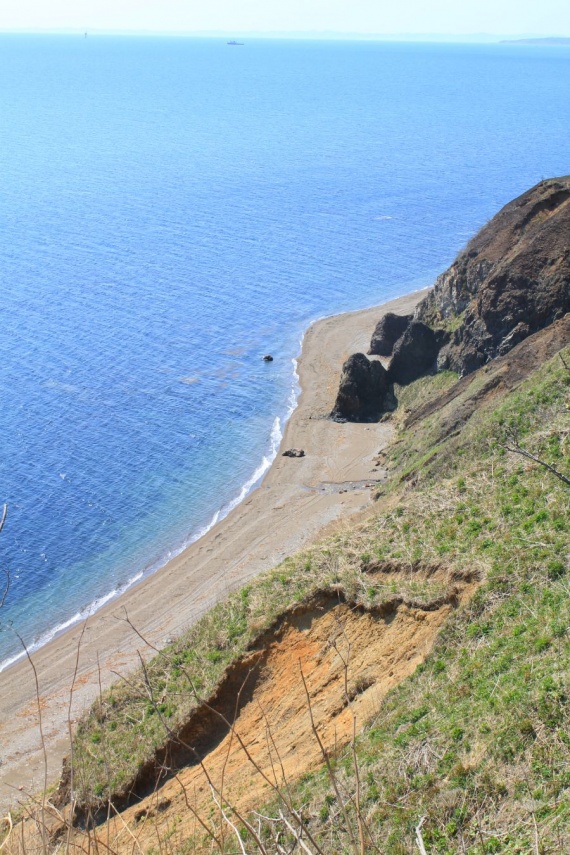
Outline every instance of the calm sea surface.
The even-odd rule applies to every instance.
[[[32,645],[159,564],[210,524],[215,514],[237,500],[267,467],[294,399],[294,361],[304,329],[316,317],[378,303],[432,282],[469,238],[504,203],[544,177],[570,172],[570,49],[559,48],[257,41],[233,49],[220,40],[1,36],[0,41],[0,468],[0,502],[8,503],[8,519],[0,540],[2,565],[11,573],[11,589],[1,613],[0,660],[6,661],[21,649],[10,624]],[[267,351],[276,358],[269,366],[261,360]]]

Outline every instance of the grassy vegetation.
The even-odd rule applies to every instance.
[[[378,558],[377,550],[372,552],[382,522],[378,520],[356,527],[284,561],[277,569],[265,575],[217,605],[186,633],[151,659],[142,671],[104,693],[78,725],[74,745],[74,784],[78,800],[95,808],[130,784],[138,769],[166,739],[165,726],[175,732],[202,700],[211,695],[229,665],[282,614],[320,590],[341,591],[354,602],[372,607],[399,595],[408,600],[430,601],[440,596],[446,588],[442,581],[415,578],[387,577],[385,582],[372,583],[367,568],[371,560]]]
[[[398,401],[398,409],[394,414],[393,418],[401,422],[405,419],[406,414],[411,410],[419,407],[431,400],[434,396],[447,390],[458,380],[457,372],[445,370],[431,376],[422,377],[408,386],[395,385],[395,394]]]
[[[570,851],[570,653],[569,488],[547,471],[503,450],[505,431],[514,429],[522,445],[570,476],[570,374],[557,356],[509,395],[479,407],[461,429],[446,433],[452,413],[464,403],[464,397],[405,430],[389,456],[391,476],[373,517],[292,558],[215,608],[147,670],[161,714],[175,730],[196,703],[187,677],[205,698],[211,693],[227,665],[284,610],[320,588],[342,588],[359,602],[375,604],[396,593],[392,582],[370,588],[367,569],[371,562],[437,563],[460,570],[477,570],[484,581],[469,605],[450,618],[429,660],[385,700],[378,718],[363,729],[357,743],[364,817],[378,851],[399,854],[414,852],[415,827],[424,815],[423,838],[429,853],[556,853]],[[121,788],[164,737],[164,727],[142,675],[106,694],[79,726],[75,747],[80,799],[97,802]],[[325,852],[352,852],[330,779],[324,771],[306,776],[294,789],[294,796]],[[455,377],[445,374],[421,380],[401,393],[400,406],[412,409],[448,387]],[[341,753],[334,761],[345,792],[355,791],[353,756]],[[434,590],[419,590],[412,577],[396,586],[407,596],[433,596]],[[485,382],[483,371],[466,395],[474,395]]]

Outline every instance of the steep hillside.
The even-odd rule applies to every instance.
[[[94,845],[95,837],[112,849],[166,852],[239,851],[234,826],[247,852],[287,852],[302,832],[306,852],[413,852],[417,824],[427,852],[566,852],[570,846],[569,749],[569,487],[561,478],[570,478],[570,347],[557,353],[562,322],[518,345],[508,356],[459,381],[451,372],[423,378],[399,390],[399,439],[383,462],[392,472],[379,497],[375,514],[295,557],[215,609],[183,639],[151,661],[139,675],[103,697],[80,727],[74,746],[73,777],[79,823],[119,811],[120,817],[91,831],[72,832],[73,846]],[[69,817],[70,773],[68,768],[52,823],[53,847],[71,833],[60,817]],[[408,649],[406,624],[421,630],[423,642]],[[523,450],[550,466],[554,472],[516,452]],[[529,352],[538,356],[529,370]]]
[[[416,319],[434,328],[448,331],[450,338],[440,351],[437,365],[465,374],[506,353],[517,343],[570,311],[570,177],[545,180],[505,206],[471,241],[449,269],[438,278],[433,290],[416,311]]]
[[[371,361],[363,353],[352,354],[344,364],[337,399],[330,417],[337,421],[375,421],[397,406],[393,385],[406,385],[426,374],[449,369],[463,376],[508,353],[520,342],[564,317],[570,310],[570,176],[542,182],[505,206],[468,244],[449,269],[438,278],[432,290],[418,305],[413,316],[398,316],[390,312],[382,317],[372,335],[369,353]],[[387,369],[376,357],[391,358]]]
[[[383,408],[397,436],[375,462],[387,477],[374,485],[375,507],[220,603],[183,636],[159,652],[140,638],[141,668],[100,697],[78,727],[58,790],[17,830],[8,824],[5,852],[90,851],[164,853],[373,853],[553,854],[570,851],[570,320],[567,312],[570,178],[543,182],[508,206],[475,238],[411,318],[385,324],[373,341],[378,349],[391,336],[394,356],[387,368],[361,354],[347,362],[334,416],[369,422],[355,428],[371,432],[383,409],[369,399],[381,386],[391,405]]]

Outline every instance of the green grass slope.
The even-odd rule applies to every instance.
[[[347,822],[357,829],[356,802],[360,802],[365,851],[397,854],[416,852],[415,829],[423,816],[423,840],[429,853],[560,853],[570,851],[570,657],[569,486],[541,466],[505,450],[506,437],[514,435],[521,446],[570,478],[570,372],[557,354],[514,388],[493,386],[486,371],[479,373],[453,397],[455,377],[449,374],[423,379],[400,393],[399,436],[386,460],[391,472],[371,518],[294,557],[222,603],[138,675],[106,693],[79,725],[74,747],[74,782],[81,802],[96,809],[126,790],[140,767],[165,740],[165,727],[175,732],[201,698],[210,696],[229,664],[284,611],[319,589],[343,589],[354,601],[369,605],[394,596],[434,596],[410,574],[408,581],[370,586],[369,569],[393,562],[411,568],[428,564],[476,573],[483,582],[468,605],[452,614],[426,663],[387,697],[376,719],[365,725],[352,749],[331,759],[347,805],[344,813],[325,768],[292,785],[291,797],[302,813],[314,839],[325,853],[355,852]],[[255,819],[268,851],[288,851],[286,830],[275,849],[273,824]],[[442,395],[442,406],[429,406],[425,416],[414,421],[414,411]],[[268,805],[259,810],[268,817],[279,805]],[[199,841],[187,841],[187,852],[195,851]],[[246,851],[257,851],[250,840]]]
[[[435,460],[419,439],[435,430],[438,414],[418,432],[403,434],[395,449],[404,478],[413,475],[417,482],[378,531],[370,552],[377,558],[438,559],[463,567],[478,566],[486,578],[467,608],[451,617],[427,662],[387,698],[377,719],[366,726],[357,743],[365,824],[369,831],[370,852],[409,853],[415,851],[415,828],[424,816],[422,835],[428,853],[561,853],[570,851],[570,665],[569,487],[542,468],[503,450],[503,436],[515,429],[521,446],[570,476],[570,374],[557,356],[497,405],[480,411],[462,431],[441,445]],[[297,790],[296,799],[312,817],[312,830],[327,852],[351,851],[346,827],[339,821],[335,795],[325,772],[307,776]],[[357,791],[351,751],[336,759],[348,793]]]

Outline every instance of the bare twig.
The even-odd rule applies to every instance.
[[[289,800],[283,802],[289,807],[293,802],[292,795],[282,759],[273,735],[269,720],[266,712],[258,700],[257,704],[266,725],[266,736],[268,744],[268,752],[272,768],[276,788],[279,789],[277,782],[277,776],[275,772],[271,747],[272,745],[277,758],[281,771],[282,785],[285,789]]]
[[[6,519],[7,513],[7,505],[6,502],[3,506],[2,514],[0,520],[0,533],[2,530]]]
[[[74,772],[74,749],[72,727],[72,710],[73,696],[79,665],[80,650],[84,634],[87,627],[87,619],[83,625],[77,644],[75,663],[69,695],[68,712],[67,719],[68,731],[70,742],[70,763],[71,767],[70,776],[70,783],[71,801],[72,807],[71,814],[73,817],[73,808],[75,801]]]
[[[421,854],[422,855],[427,855],[427,853],[423,839],[421,829],[425,821],[426,817],[422,816],[415,830],[416,836],[416,842]]]
[[[356,716],[351,708],[353,728],[352,734],[351,749],[356,786],[355,800],[356,806],[356,813],[359,835],[360,855],[365,855],[365,847],[364,828],[362,820],[361,799],[361,788],[360,775],[356,747]]]
[[[142,852],[139,842],[119,812],[113,804],[112,808],[117,818],[119,819],[127,833],[132,838],[134,846],[140,852]]]
[[[46,796],[48,784],[48,762],[42,715],[39,680],[37,670],[27,646],[17,631],[15,633],[21,644],[25,654],[32,669],[34,678],[39,730],[43,756],[44,778],[42,792],[41,815],[41,823],[42,849],[46,854],[49,848],[46,833],[45,810]]]
[[[310,697],[305,677],[302,668],[301,660],[299,660],[299,666],[306,697],[312,731],[319,746],[320,751],[326,766],[329,776],[332,785],[344,818],[347,830],[352,846],[354,852],[359,854],[359,848],[352,825],[349,818],[345,802],[341,795],[338,787],[338,783],[327,752],[318,733],[314,719]]]
[[[109,847],[110,841],[110,824],[109,822],[111,814],[110,791],[110,783],[111,777],[109,764],[108,753],[106,750],[104,755],[107,783],[107,819],[106,823],[107,831],[107,844]],[[101,666],[99,657],[99,653],[97,653],[97,668],[98,678],[99,700],[99,711],[102,716],[103,709],[103,693],[101,673]],[[106,742],[106,735],[105,737],[105,744]]]
[[[281,810],[280,817],[283,823],[288,829],[293,836],[295,840],[307,855],[314,855],[301,838],[302,829],[298,831],[294,829]]]
[[[0,598],[0,608],[3,607],[10,588],[10,574],[8,570],[2,568],[2,572],[5,577],[4,589]],[[0,532],[2,531],[6,519],[7,513],[7,505],[4,503],[0,520]]]
[[[535,855],[540,855],[539,838],[539,833],[535,815],[533,811],[531,815],[533,820],[534,832],[534,841]]]
[[[554,467],[522,447],[519,444],[518,438],[514,432],[509,432],[509,436],[513,445],[503,444],[502,446],[505,450],[511,453],[517,454],[531,460],[544,468],[553,474],[557,478],[570,487],[570,479],[565,476]]]
[[[72,729],[72,711],[73,695],[79,664],[80,649],[87,624],[87,620],[83,625],[77,645],[75,665],[69,695],[67,722],[70,746],[70,820],[67,826],[67,847],[70,848],[71,833],[74,820],[76,802],[75,787],[75,767],[74,744]]]
[[[224,810],[221,799],[218,799],[215,789],[211,786],[212,799],[218,807],[223,818],[233,831],[241,849],[242,855],[247,855],[244,844],[238,829],[228,816]],[[262,852],[266,851],[262,848]]]
[[[212,793],[218,792],[199,754],[194,747],[189,745],[178,737],[167,724],[155,699],[147,668],[139,651],[139,658],[144,677],[145,684],[151,703],[167,734],[180,745],[193,753],[197,760],[199,765],[205,776]],[[261,855],[267,855],[266,851],[254,828],[240,812],[226,798],[226,803],[237,818],[244,826],[254,839]],[[215,713],[224,721],[237,738],[246,755],[258,771],[260,770],[251,757],[241,738],[235,729],[234,725],[230,724],[223,715],[205,703],[206,708]],[[137,635],[144,640],[143,636],[137,631]],[[194,692],[194,685],[190,683]]]
[[[356,751],[356,719],[348,689],[348,677],[351,649],[351,644],[346,632],[345,626],[338,619],[337,621],[347,646],[346,658],[342,655],[335,638],[332,644],[343,665],[345,702],[350,710],[352,721],[352,727],[351,750],[355,775],[356,789],[355,797],[356,807],[356,811],[359,839],[360,855],[365,855],[365,848],[364,829],[362,821],[362,817],[360,797],[360,779],[358,763]]]
[[[5,818],[9,826],[7,834],[0,844],[0,852],[8,842],[11,835],[14,827],[11,812],[9,810]]]
[[[190,803],[186,787],[179,775],[175,773],[174,776],[175,779],[181,787],[185,802],[188,809],[220,851],[223,852],[223,845],[215,834],[205,822],[199,814],[195,807]]]
[[[275,793],[280,800],[286,807],[290,815],[300,826],[307,836],[318,855],[325,855],[311,834],[307,826],[287,796],[287,791],[276,785],[252,756],[250,751],[233,724],[229,721],[225,715],[202,698],[196,688],[193,679],[185,667],[181,669],[187,679],[193,695],[197,702],[202,704],[204,708],[220,719],[237,740],[248,762]],[[143,663],[143,672],[148,693],[152,699],[151,702],[160,719],[165,731],[171,739],[194,755],[211,789],[216,789],[206,769],[202,759],[194,747],[189,745],[178,736],[168,725],[157,706],[154,700],[146,668]],[[169,661],[166,655],[144,637],[131,621],[125,609],[125,621],[146,646],[153,650],[164,660]],[[250,825],[239,813],[235,807],[227,803],[235,815],[250,832],[255,840],[256,834]],[[129,686],[130,684],[126,677],[121,677]],[[251,670],[244,681],[244,686],[251,673]],[[260,841],[260,852],[264,851]]]
[[[228,747],[225,755],[221,773],[221,777],[219,790],[220,794],[220,805],[223,803],[224,797],[224,789],[226,768],[230,757],[234,734],[234,727],[239,713],[241,696],[243,690],[249,676],[248,673],[240,686],[240,687],[237,693],[235,702],[232,728],[230,732],[230,737],[228,741]],[[221,836],[222,848],[224,845],[224,837],[222,832]],[[223,816],[223,811],[220,806],[221,815]]]
[[[331,643],[343,665],[344,675],[344,687],[345,701],[350,710],[352,721],[352,736],[350,745],[356,784],[355,800],[356,814],[359,835],[360,855],[365,855],[366,848],[364,831],[366,830],[371,845],[375,852],[381,852],[374,843],[373,837],[364,818],[361,806],[361,787],[360,772],[356,747],[356,727],[357,721],[353,706],[353,701],[348,690],[348,682],[351,648],[351,643],[347,633],[346,628],[342,621],[337,617],[337,624],[345,640],[347,648],[346,658],[341,653],[335,638]]]

